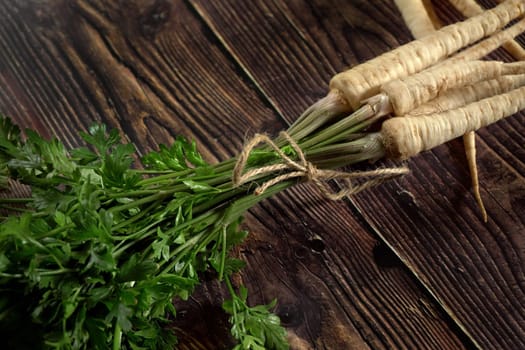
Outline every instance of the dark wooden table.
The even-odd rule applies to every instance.
[[[97,121],[119,129],[142,153],[181,134],[195,139],[208,160],[219,161],[237,154],[246,138],[259,130],[274,134],[294,120],[311,103],[325,95],[331,75],[412,39],[392,1],[386,0],[160,0],[128,1],[4,0],[0,2],[0,111],[22,125],[59,138],[72,147],[80,143],[77,132]],[[251,302],[266,302],[278,297],[276,311],[287,328],[293,349],[460,349],[464,348],[525,349],[525,115],[518,114],[477,133],[481,190],[491,220],[483,224],[469,187],[470,181],[460,140],[454,141],[409,161],[411,174],[340,202],[327,202],[311,185],[302,185],[267,200],[249,212],[245,224],[251,235],[237,253],[249,264],[240,277],[251,291]],[[226,316],[219,307],[226,294],[218,283],[210,280],[199,287],[194,298],[179,305],[180,349],[221,349],[230,346]],[[446,24],[462,18],[443,1],[434,0],[437,16]],[[508,58],[502,51],[496,57]]]

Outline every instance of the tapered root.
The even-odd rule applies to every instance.
[[[416,73],[433,65],[447,57],[485,37],[489,36],[503,28],[512,20],[522,15],[525,11],[525,2],[521,0],[507,0],[501,4],[463,22],[450,25],[430,34],[399,47],[368,61],[356,66],[349,70],[335,75],[330,82],[330,88],[343,92],[346,99],[353,109],[357,109],[363,100],[378,93],[380,86],[389,81]]]
[[[471,182],[473,193],[481,213],[484,222],[488,222],[488,217],[480,192],[479,180],[476,159],[475,132],[471,131],[463,135],[463,141],[465,148],[465,152],[467,160],[469,170],[471,177]]]
[[[395,117],[383,122],[381,132],[387,156],[393,158],[405,159],[414,156],[423,151],[431,149],[469,132],[477,130],[516,113],[521,110],[525,109],[525,86],[506,93],[481,100],[456,109],[429,115],[414,117]]]

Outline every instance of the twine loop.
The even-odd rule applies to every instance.
[[[276,175],[258,186],[254,192],[257,196],[263,193],[270,187],[287,180],[295,178],[301,178],[308,182],[312,182],[327,199],[338,200],[382,183],[388,180],[409,173],[408,167],[383,168],[367,171],[356,171],[348,172],[326,169],[320,169],[306,159],[304,152],[290,135],[283,131],[279,135],[285,139],[297,154],[298,159],[294,160],[287,155],[265,134],[257,134],[246,143],[236,162],[233,172],[233,185],[238,186],[272,174]],[[280,163],[263,166],[247,170],[248,158],[253,151],[259,144],[265,144],[274,150],[281,159]],[[340,180],[344,182],[343,188],[339,191],[334,191],[326,183],[330,180]],[[354,184],[352,180],[362,180],[358,184]]]

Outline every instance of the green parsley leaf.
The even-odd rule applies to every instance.
[[[81,135],[86,145],[69,151],[55,138],[48,140],[30,130],[25,131],[26,138],[21,137],[20,129],[7,118],[0,117],[0,186],[6,186],[10,179],[20,181],[29,186],[32,196],[21,200],[20,210],[8,214],[0,223],[0,330],[9,330],[7,347],[17,349],[106,349],[110,348],[135,349],[172,349],[177,340],[169,325],[169,318],[176,315],[173,298],[188,300],[203,272],[213,268],[229,283],[228,277],[243,268],[244,262],[229,255],[231,249],[245,239],[247,232],[238,230],[242,213],[257,202],[256,198],[233,187],[230,180],[232,169],[230,164],[223,169],[207,164],[197,150],[196,144],[178,136],[171,146],[159,145],[159,151],[147,154],[142,160],[147,170],[134,166],[135,150],[134,145],[122,143],[119,133],[102,125],[94,125]],[[247,306],[247,290],[241,287],[223,307],[232,314],[232,331],[242,348],[250,349],[267,348],[284,349],[285,342],[278,318],[269,311],[272,306]]]

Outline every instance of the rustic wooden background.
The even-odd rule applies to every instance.
[[[217,161],[236,155],[246,137],[258,131],[274,133],[288,125],[303,109],[325,94],[331,75],[412,39],[392,1],[388,0],[167,0],[102,1],[66,0],[1,0],[0,5],[0,111],[22,125],[59,138],[72,147],[80,142],[76,132],[98,120],[118,129],[143,152],[182,134],[195,139],[208,160]],[[292,349],[474,349],[525,349],[525,116],[520,113],[478,133],[478,152],[481,187],[491,220],[483,224],[469,188],[470,181],[460,141],[455,141],[408,161],[412,174],[341,202],[326,202],[310,185],[301,185],[264,202],[248,213],[245,225],[252,233],[238,253],[249,264],[240,277],[251,291],[251,302],[266,302],[278,297],[277,313],[289,331]],[[218,283],[207,280],[188,303],[179,303],[178,330],[182,349],[221,349],[230,347],[226,317],[219,307],[225,294]],[[461,19],[444,0],[434,0],[435,13],[444,24]],[[496,56],[509,59],[503,51]]]

